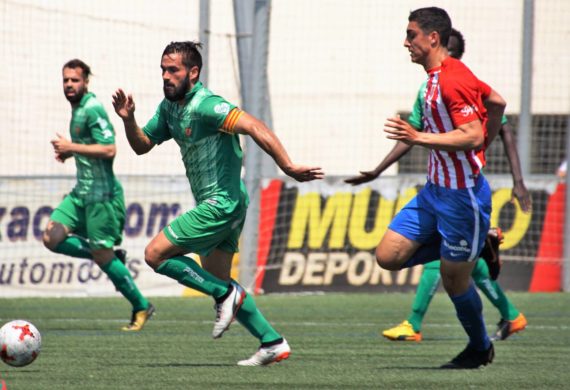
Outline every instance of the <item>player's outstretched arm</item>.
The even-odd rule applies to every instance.
[[[501,128],[501,124],[506,105],[506,101],[496,91],[491,89],[490,95],[485,98],[483,102],[487,111],[488,118],[487,125],[487,145],[490,145],[495,138],[499,132]]]
[[[360,175],[348,178],[343,181],[349,184],[356,185],[372,181],[382,174],[385,170],[407,153],[412,147],[412,145],[408,145],[403,142],[397,142],[392,149],[374,170],[370,171],[360,171]]]
[[[520,161],[516,145],[516,141],[510,125],[507,123],[501,127],[499,134],[502,139],[504,150],[507,156],[511,170],[511,174],[513,179],[512,200],[517,199],[522,210],[527,213],[532,210],[532,201],[529,192],[525,186],[520,165]]]
[[[244,112],[238,120],[233,129],[237,133],[251,136],[254,140],[265,152],[271,156],[283,172],[296,180],[301,182],[324,178],[324,173],[320,167],[312,167],[294,164],[290,159],[285,149],[276,135],[261,121],[251,115]]]
[[[135,104],[131,94],[126,94],[120,87],[113,95],[113,106],[117,114],[123,121],[127,138],[130,145],[137,155],[145,154],[153,148],[154,144],[144,133],[140,127],[138,126],[134,116]]]

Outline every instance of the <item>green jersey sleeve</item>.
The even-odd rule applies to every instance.
[[[154,144],[159,144],[172,138],[172,136],[168,128],[166,118],[167,116],[164,107],[164,100],[158,107],[154,115],[148,122],[142,130],[149,138]]]
[[[210,95],[201,101],[197,109],[198,114],[202,123],[206,124],[206,127],[217,131],[222,128],[227,116],[236,106],[228,102],[222,97],[215,95]]]
[[[427,85],[427,80],[421,86],[419,90],[415,101],[413,107],[412,111],[407,121],[415,128],[419,130],[423,130],[423,107],[425,92]]]
[[[94,105],[86,108],[87,125],[90,131],[92,137],[97,144],[110,145],[115,144],[115,135],[113,127],[109,120],[104,108],[100,105]]]
[[[504,115],[503,114],[501,121],[501,125],[504,125],[508,123],[507,117]]]

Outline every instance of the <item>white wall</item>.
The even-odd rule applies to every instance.
[[[518,0],[445,1],[331,0],[273,0],[270,43],[269,76],[275,130],[295,160],[322,166],[328,174],[346,175],[374,167],[392,145],[382,134],[384,119],[398,111],[409,109],[424,75],[420,67],[411,63],[402,44],[409,11],[425,5],[437,5],[447,9],[456,27],[464,33],[467,43],[464,60],[476,74],[497,89],[509,101],[508,112],[519,112],[521,53],[522,2]],[[55,162],[49,141],[56,132],[67,133],[70,109],[61,91],[61,67],[69,58],[80,57],[91,66],[94,73],[90,87],[106,105],[117,132],[118,155],[116,159],[116,172],[123,174],[182,174],[183,170],[176,146],[171,142],[142,157],[135,156],[128,146],[120,122],[112,110],[111,93],[121,86],[135,96],[139,124],[145,124],[162,98],[159,62],[163,47],[171,40],[198,39],[198,0],[172,0],[161,2],[147,0],[99,1],[43,0],[0,0],[1,61],[0,68],[0,112],[3,124],[0,133],[0,175],[51,175],[74,174],[73,162],[62,165]],[[565,48],[570,37],[570,2],[562,0],[536,0],[535,50],[533,110],[542,113],[564,113],[570,110],[570,53]],[[239,87],[231,0],[212,0],[209,88],[239,105]]]

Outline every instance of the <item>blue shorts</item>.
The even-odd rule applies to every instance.
[[[477,259],[482,248],[490,226],[491,202],[491,191],[487,181],[483,176],[479,175],[475,187],[464,189],[451,189],[438,186],[429,182],[395,217],[388,228],[409,239],[424,244],[440,241],[440,257],[452,261],[471,261]]]

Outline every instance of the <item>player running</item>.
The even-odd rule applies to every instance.
[[[113,170],[113,162],[116,152],[114,129],[103,106],[88,89],[89,77],[91,73],[90,67],[78,58],[66,63],[63,67],[63,91],[72,108],[72,115],[69,127],[71,141],[57,133],[57,138],[52,140],[56,160],[62,163],[74,156],[77,170],[77,184],[52,213],[43,237],[44,245],[53,252],[79,258],[93,259],[108,276],[117,289],[133,306],[130,324],[122,328],[125,331],[140,331],[155,311],[154,306],[141,294],[125,264],[126,253],[122,250],[113,251],[113,247],[121,243],[125,217],[125,206],[122,186],[115,176]]]
[[[499,228],[491,228],[488,234],[485,247],[471,274],[476,285],[499,311],[502,315],[492,340],[504,340],[513,334],[524,330],[527,324],[526,318],[510,301],[496,280],[500,269],[500,261],[498,255],[499,244],[502,240],[502,234]],[[425,315],[441,281],[440,270],[441,261],[434,261],[424,265],[410,314],[407,320],[392,328],[383,331],[382,335],[390,340],[399,341],[413,341],[420,342],[422,338],[421,328]],[[510,166],[513,179],[512,197],[517,199],[524,212],[530,212],[532,207],[530,195],[524,183],[522,175],[514,136],[505,116],[503,116],[499,134],[502,138],[506,155]],[[357,176],[344,180],[349,183],[354,185],[372,181],[413,147],[402,142],[398,142],[392,150],[374,170],[362,172]],[[415,129],[423,130],[423,108],[425,99],[426,81],[421,86],[408,121]],[[450,56],[460,60],[464,52],[465,42],[462,33],[452,28],[447,47]]]
[[[427,182],[420,192],[396,215],[376,249],[377,263],[386,270],[398,270],[441,258],[441,272],[443,284],[456,309],[457,316],[469,338],[469,342],[463,351],[441,368],[474,368],[491,363],[494,357],[494,347],[487,335],[482,312],[482,303],[471,280],[471,272],[483,246],[488,231],[491,208],[491,190],[481,170],[485,163],[484,148],[487,132],[490,141],[498,132],[506,104],[500,95],[488,87],[482,94],[479,81],[462,62],[449,56],[446,48],[451,30],[451,21],[446,11],[436,7],[416,9],[409,14],[404,44],[412,61],[421,65],[428,74],[423,121],[424,132],[420,132],[398,117],[388,119],[384,129],[388,138],[410,145],[421,145],[430,149]]]
[[[119,88],[112,97],[116,113],[122,118],[129,143],[137,154],[149,153],[155,146],[173,138],[178,145],[197,206],[172,221],[152,239],[145,250],[145,261],[157,272],[176,280],[186,286],[213,297],[215,301],[216,318],[212,335],[215,339],[222,337],[235,317],[261,344],[257,352],[248,359],[237,362],[242,366],[260,366],[289,358],[290,348],[285,338],[273,328],[257,308],[252,296],[230,277],[232,257],[238,250],[238,241],[244,222],[249,199],[241,177],[242,155],[238,134],[250,135],[260,147],[271,156],[282,170],[297,181],[308,181],[323,178],[321,168],[303,166],[292,163],[286,151],[276,136],[264,123],[206,89],[199,80],[202,63],[199,42],[171,42],[163,51],[161,62],[164,98],[158,107],[154,116],[141,130],[134,117],[135,105],[132,97]],[[186,254],[193,252],[200,255],[201,266]]]

